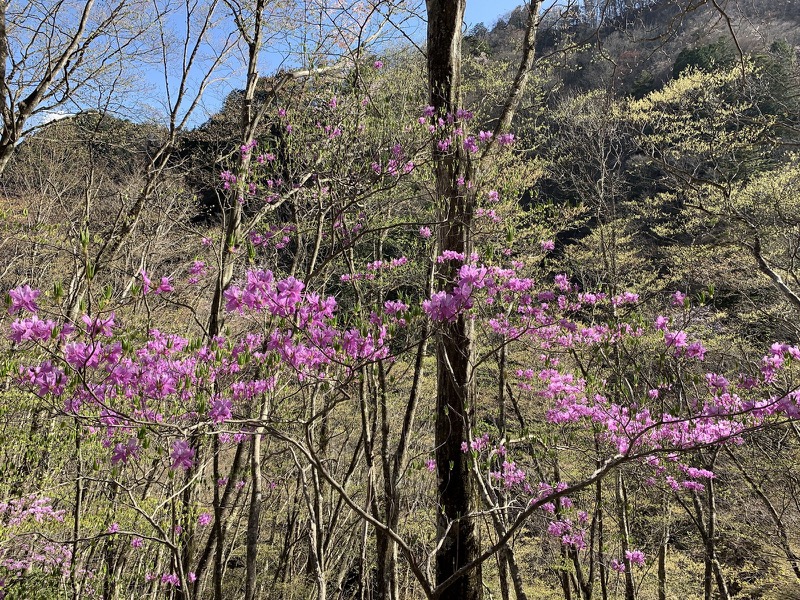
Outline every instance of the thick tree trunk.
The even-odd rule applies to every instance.
[[[467,439],[469,412],[473,406],[474,393],[471,378],[473,351],[473,333],[470,320],[460,316],[455,321],[444,324],[437,341],[437,400],[435,434],[439,504],[437,535],[440,541],[436,556],[436,582],[441,584],[478,556],[479,548],[475,525],[472,519],[473,494],[468,457],[461,450],[461,443]],[[430,101],[438,117],[448,118],[455,129],[458,125],[457,117],[460,106],[461,44],[465,0],[427,0],[428,24],[427,45]],[[472,217],[471,194],[467,194],[463,181],[470,179],[468,160],[461,144],[456,141],[453,152],[444,152],[434,146],[434,164],[436,180],[436,196],[440,208],[439,251],[448,250],[469,255],[471,251],[469,232]],[[441,593],[441,600],[479,600],[482,596],[481,570],[477,567],[460,576]],[[437,287],[441,290],[451,289],[458,266],[449,261],[442,264],[437,274]],[[446,130],[440,133],[445,137],[452,131]]]
[[[437,580],[442,581],[477,556],[478,546],[474,531],[474,526],[468,517],[472,511],[472,485],[470,481],[468,459],[461,450],[461,443],[467,439],[468,424],[473,406],[474,391],[471,380],[473,332],[471,321],[460,315],[455,322],[445,324],[437,341],[437,402],[436,435],[439,501],[443,510],[440,514],[439,532],[445,539],[437,556]],[[441,228],[445,230],[440,236],[441,248],[470,253],[469,246],[458,239],[467,232],[461,224],[448,223]],[[461,579],[453,598],[467,599],[480,596],[465,595],[468,589],[459,587],[478,577],[476,570]],[[465,199],[455,199],[455,210],[447,212],[463,215]],[[447,287],[443,276],[442,287]]]

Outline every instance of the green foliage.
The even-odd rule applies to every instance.
[[[631,90],[631,96],[636,99],[640,99],[642,98],[651,92],[655,91],[658,87],[655,77],[650,71],[645,69],[637,76],[633,83],[633,86]]]
[[[687,71],[693,69],[708,73],[729,68],[734,63],[736,56],[735,51],[728,39],[723,38],[712,43],[693,48],[683,48],[675,60],[672,71],[672,79],[677,79]]]

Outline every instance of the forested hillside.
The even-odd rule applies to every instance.
[[[325,2],[123,0],[0,4],[0,295],[0,598],[478,600],[800,599],[800,38],[800,4],[791,0],[530,1],[490,24],[464,25],[464,0],[343,0]]]

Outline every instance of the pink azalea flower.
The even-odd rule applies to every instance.
[[[172,465],[172,469],[176,469],[180,468],[184,470],[192,468],[195,451],[186,440],[178,440],[174,442],[172,449],[171,456],[173,461]]]
[[[13,289],[8,292],[11,300],[11,305],[9,309],[9,315],[24,310],[34,314],[39,310],[36,301],[41,292],[32,288],[28,285],[24,285]]]

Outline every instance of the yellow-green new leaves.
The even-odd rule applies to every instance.
[[[800,265],[796,264],[800,250],[800,163],[795,155],[788,163],[778,169],[764,173],[733,191],[725,208],[740,224],[741,236],[744,242],[753,245],[758,237],[759,251],[770,267],[790,281],[797,281],[800,274]]]
[[[771,284],[787,300],[800,309],[800,298],[794,288],[798,273],[794,265],[800,248],[799,208],[800,174],[796,159],[780,151],[782,128],[772,106],[772,89],[762,67],[749,60],[743,66],[711,73],[692,70],[641,100],[630,102],[630,117],[637,130],[639,146],[672,181],[674,192],[661,198],[681,213],[680,228],[673,221],[669,225],[676,233],[692,238],[692,251],[683,264],[693,269],[703,263],[713,269],[702,278],[712,276],[732,289],[762,291]],[[752,274],[756,268],[765,276],[753,279]]]
[[[763,113],[760,107],[764,92],[762,78],[757,68],[747,61],[744,73],[740,67],[711,73],[691,69],[678,79],[669,82],[665,87],[629,104],[629,118],[638,131],[642,149],[669,170],[682,173],[688,178],[714,182],[725,182],[744,179],[754,170],[759,169],[769,148],[770,133],[776,125],[774,117]]]

